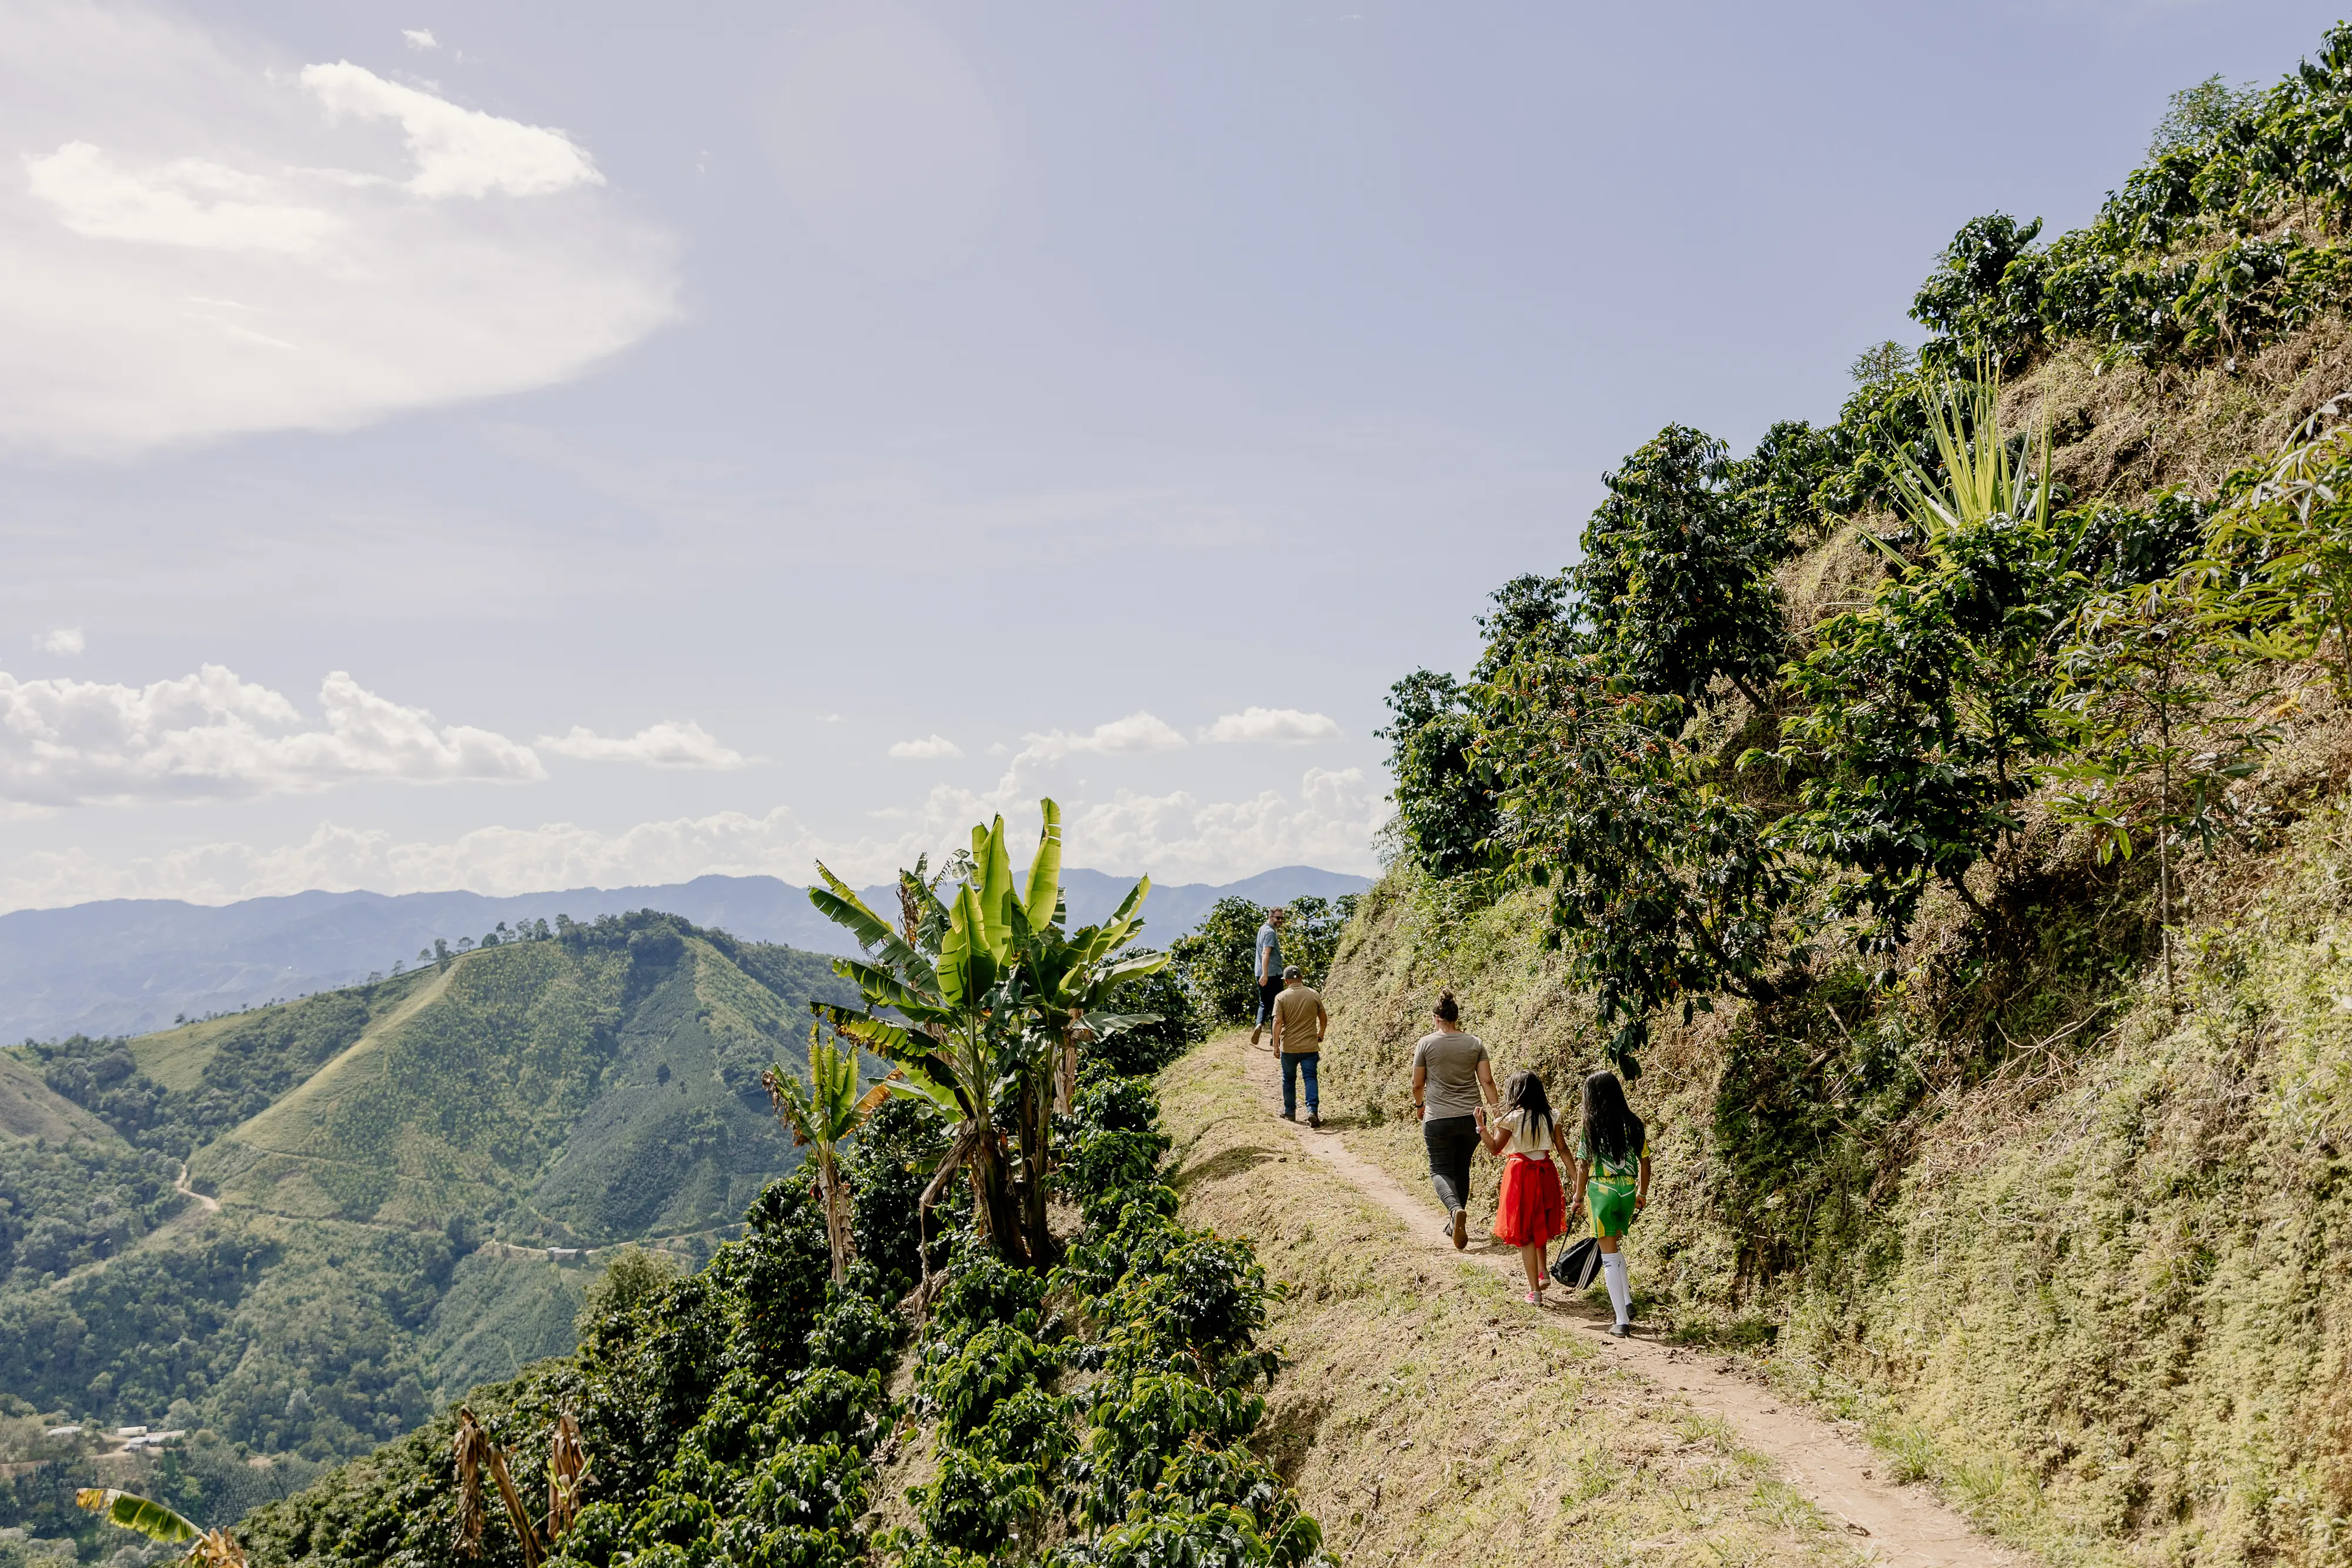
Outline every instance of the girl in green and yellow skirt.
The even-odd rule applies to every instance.
[[[1584,1082],[1574,1176],[1575,1208],[1570,1218],[1590,1207],[1606,1286],[1616,1317],[1611,1333],[1621,1338],[1630,1333],[1631,1291],[1621,1241],[1637,1214],[1644,1207],[1652,1173],[1644,1125],[1628,1105],[1622,1082],[1612,1071],[1592,1072]]]

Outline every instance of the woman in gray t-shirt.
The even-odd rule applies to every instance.
[[[1436,1030],[1419,1040],[1412,1060],[1412,1093],[1422,1115],[1433,1186],[1449,1212],[1451,1235],[1457,1249],[1466,1248],[1469,1170],[1472,1155],[1480,1141],[1475,1117],[1482,1103],[1493,1107],[1499,1100],[1484,1042],[1460,1028],[1458,1002],[1450,989],[1442,991],[1434,1009]]]

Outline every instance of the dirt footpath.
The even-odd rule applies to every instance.
[[[1638,1377],[1726,1425],[1739,1445],[1770,1460],[1780,1478],[1839,1525],[1865,1557],[1885,1563],[1962,1568],[2020,1568],[2031,1560],[1976,1531],[1922,1486],[1896,1484],[1884,1477],[1885,1461],[1864,1445],[1731,1371],[1727,1364],[1701,1353],[1635,1336],[1622,1341],[1608,1334],[1605,1303],[1559,1299],[1539,1310],[1519,1300],[1525,1286],[1516,1250],[1484,1239],[1484,1218],[1474,1218],[1471,1249],[1456,1253],[1433,1193],[1407,1190],[1385,1170],[1350,1151],[1339,1133],[1279,1121],[1279,1068],[1272,1051],[1250,1047],[1244,1034],[1213,1040],[1202,1052],[1239,1069],[1273,1128],[1268,1136],[1294,1145],[1300,1156],[1395,1221],[1396,1228],[1379,1240],[1404,1254],[1488,1271],[1506,1287],[1516,1312],[1573,1331],[1612,1371]]]

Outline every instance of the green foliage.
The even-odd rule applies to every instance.
[[[2152,135],[2147,156],[2153,162],[2173,152],[2194,152],[2212,148],[2238,124],[2259,108],[2261,94],[2253,86],[2231,88],[2221,75],[2216,74],[2197,84],[2172,93],[2168,101],[2168,109]]]
[[[2209,527],[2208,559],[2201,571],[2209,590],[2229,595],[2222,615],[2246,640],[2249,653],[2284,661],[2326,656],[2338,701],[2352,702],[2352,427],[2339,423],[2352,404],[2339,397],[2322,405],[2305,424],[2293,443],[2214,515]]]
[[[929,1544],[904,1538],[885,1543],[899,1562],[928,1563],[961,1550],[1022,1557],[1052,1534],[1060,1510],[1081,1532],[1055,1553],[1066,1562],[1128,1561],[1199,1544],[1205,1518],[1234,1563],[1290,1564],[1319,1544],[1319,1534],[1276,1478],[1243,1447],[1265,1409],[1254,1384],[1274,1372],[1275,1357],[1254,1343],[1264,1319],[1266,1285],[1246,1245],[1176,1226],[1172,1196],[1158,1184],[1158,1159],[1169,1145],[1147,1081],[1094,1076],[1080,1092],[1066,1124],[1063,1181],[1087,1215],[1087,1232],[1049,1283],[1009,1268],[989,1249],[966,1239],[946,1272],[928,1332],[932,1338],[919,1386],[939,1421],[940,1474],[915,1497]],[[1040,1312],[1050,1287],[1054,1301],[1069,1302],[1059,1341],[1042,1338]],[[1060,1396],[1054,1387],[1066,1365],[1095,1375],[1082,1396]]]
[[[1471,759],[1479,725],[1466,695],[1451,675],[1419,669],[1392,685],[1386,698],[1391,721],[1376,733],[1391,743],[1388,765],[1397,812],[1397,831],[1417,858],[1439,876],[1458,875],[1489,864],[1496,816],[1491,789]]]
[[[894,1097],[874,1109],[843,1159],[843,1173],[851,1198],[851,1233],[859,1260],[878,1272],[883,1296],[894,1300],[914,1289],[923,1271],[917,1229],[906,1218],[917,1212],[922,1193],[946,1145],[936,1120],[913,1102]]]
[[[1786,549],[1786,538],[1767,526],[1778,521],[1769,509],[1744,505],[1729,453],[1723,444],[1696,430],[1670,425],[1602,479],[1609,494],[1583,531],[1583,559],[1570,574],[1582,614],[1591,626],[1600,655],[1638,690],[1703,702],[1717,679],[1727,682],[1761,708],[1761,692],[1781,663],[1784,632],[1769,568]]]
[[[1624,1076],[1636,1078],[1653,1013],[1679,1003],[1685,1019],[1724,988],[1768,999],[1775,915],[1791,895],[1797,882],[1766,835],[1767,818],[1717,783],[1713,760],[1692,751],[1677,738],[1686,706],[1679,698],[1640,693],[1590,658],[1517,665],[1488,689],[1493,719],[1486,744],[1511,761],[1505,804],[1513,826],[1514,870],[1528,883],[1549,890],[1550,944],[1567,948],[1575,983],[1593,988],[1603,1026],[1614,1025],[1608,1053]]]
[[[1947,369],[1981,359],[2012,369],[2053,340],[2090,340],[2110,356],[2158,361],[2247,353],[2340,306],[2352,277],[2352,259],[2337,241],[2352,176],[2344,151],[2352,124],[2352,96],[2343,89],[2352,68],[2352,28],[2339,22],[2326,33],[2319,54],[2268,90],[2231,89],[2217,77],[2176,95],[2143,165],[2109,196],[2093,224],[2036,248],[2040,226],[1994,213],[1962,226],[1915,301],[1913,316],[1935,332],[1922,356]]]
[[[1255,934],[1273,910],[1234,895],[1218,900],[1195,931],[1171,944],[1170,969],[1190,1002],[1192,1039],[1203,1038],[1209,1027],[1252,1020],[1259,998],[1255,974]],[[1333,900],[1307,894],[1281,907],[1286,917],[1280,936],[1285,966],[1298,965],[1308,986],[1320,986],[1328,977],[1339,940],[1358,907],[1358,894],[1349,894]],[[1158,1071],[1172,1056],[1146,1067],[1139,1061],[1128,1071]]]
[[[1110,999],[1111,1010],[1129,1017],[1147,1017],[1154,1021],[1136,1023],[1088,1046],[1087,1061],[1098,1070],[1118,1076],[1148,1076],[1157,1073],[1207,1037],[1208,1021],[1194,1006],[1177,961],[1172,956],[1169,966],[1127,981]]]
[[[1916,351],[1895,340],[1886,340],[1867,348],[1849,365],[1849,373],[1855,382],[1864,386],[1876,386],[1898,381],[1912,371],[1916,366]]]
[[[1171,968],[1191,998],[1192,1009],[1211,1025],[1246,1021],[1255,1016],[1259,993],[1255,977],[1255,936],[1267,912],[1248,899],[1232,895],[1218,899],[1193,932],[1171,944]]]
[[[1165,955],[1119,956],[1140,934],[1138,910],[1150,889],[1149,877],[1139,882],[1104,925],[1064,932],[1059,808],[1042,800],[1043,827],[1032,866],[1016,886],[1001,818],[972,830],[969,866],[948,903],[916,871],[901,873],[901,925],[887,923],[819,863],[824,886],[809,893],[813,904],[852,934],[869,958],[835,960],[835,971],[862,990],[863,1009],[812,1004],[838,1031],[893,1062],[887,1089],[923,1106],[947,1128],[948,1147],[920,1204],[924,1208],[960,1168],[970,1176],[975,1225],[1008,1258],[1045,1267],[1056,1250],[1045,1210],[1047,1118],[1056,1090],[1064,1099],[1074,1090],[1079,1041],[1104,1038],[1142,1020],[1108,1012],[1107,1004],[1130,983],[1166,966]],[[1009,1123],[1015,1135],[1009,1149],[998,1124]]]
[[[62,1145],[0,1135],[0,1278],[8,1289],[24,1289],[100,1260],[118,1256],[178,1213],[187,1201],[175,1193],[173,1163],[162,1154],[130,1149],[110,1139],[77,1139]]]

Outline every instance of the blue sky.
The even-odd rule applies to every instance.
[[[20,0],[0,35],[0,908],[145,894],[215,899],[310,886],[520,890],[759,871],[805,881],[813,856],[869,876],[1048,792],[1069,807],[1076,863],[1219,881],[1292,862],[1372,869],[1386,685],[1415,664],[1465,665],[1484,594],[1509,574],[1564,565],[1605,469],[1670,420],[1746,443],[1778,417],[1832,418],[1865,343],[1918,336],[1904,309],[1951,230],[1991,208],[2078,225],[2137,160],[2168,93],[2212,73],[2269,81],[2316,45],[2331,10],[2263,3],[1914,5],[85,5]]]

